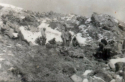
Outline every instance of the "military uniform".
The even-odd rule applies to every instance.
[[[63,41],[63,45],[69,46],[71,40],[71,36],[69,32],[67,31],[65,32],[63,32],[62,37]]]
[[[125,39],[124,39],[122,47],[123,51],[122,49],[124,55],[125,51]]]
[[[45,33],[46,29],[44,27],[41,31],[42,38],[41,36],[40,40],[42,40],[42,43],[40,44],[45,45],[46,41],[46,34]]]

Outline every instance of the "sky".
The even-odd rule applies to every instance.
[[[68,13],[72,13],[80,15],[89,17],[94,12],[106,14],[112,15],[114,17],[124,22],[125,22],[125,0],[0,0],[0,3],[4,3],[9,4],[16,6],[21,7],[28,10],[36,11],[41,12],[45,12],[54,11],[54,12],[67,14]]]

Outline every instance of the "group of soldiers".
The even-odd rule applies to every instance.
[[[111,44],[115,44],[114,43],[112,40],[109,44],[109,41],[108,43],[106,39],[102,39],[100,43],[99,42],[99,47],[95,56],[96,56],[105,60],[106,60],[111,57],[111,56],[113,52],[111,51],[115,51],[113,49],[113,47],[111,47]],[[69,32],[66,27],[65,28],[62,32],[62,36],[61,37],[63,41],[62,45],[65,46],[76,46],[74,47],[78,46],[79,46],[79,45],[75,36],[73,37]],[[44,27],[41,31],[41,33],[42,37],[38,38],[40,39],[38,40],[40,45],[45,45],[46,43],[46,30]],[[123,70],[124,68],[123,73],[123,79],[124,81],[122,82],[125,82],[125,66],[123,66]],[[55,38],[54,38],[50,41],[48,42],[51,44],[56,44]],[[123,41],[124,45],[121,47],[125,48],[125,40]]]
[[[75,47],[79,45],[76,39],[76,37],[74,37],[70,34],[65,25],[63,30],[62,30],[62,34],[61,37],[63,41],[62,46],[75,46]],[[36,42],[38,43],[39,45],[45,45],[46,44],[46,28],[42,28],[41,33],[42,36],[40,38],[38,38]],[[55,38],[53,38],[52,40],[49,41],[49,44],[56,44]],[[73,37],[73,38],[72,37]]]
[[[75,47],[80,46],[76,38],[76,36],[71,34],[67,29],[66,25],[64,25],[64,29],[62,31],[62,36],[61,37],[63,41],[63,46],[74,46]]]
[[[123,47],[124,50],[125,46],[125,41],[124,39],[123,44],[119,41],[116,42],[116,43],[112,41],[113,42],[108,42],[104,39],[103,38],[99,44],[99,47],[97,51],[96,56],[99,56],[97,57],[104,59],[105,60],[109,59],[107,58],[110,57],[113,53],[112,51],[115,51],[114,53],[119,54],[123,53],[121,52]],[[122,62],[118,62],[118,64],[118,66],[116,62],[116,67],[115,71],[119,74],[119,72],[122,77],[122,82],[125,82],[125,63],[121,64],[123,65],[119,64],[119,63],[123,63]],[[110,45],[113,44],[115,45],[113,46],[119,47],[117,46],[122,44],[124,46],[122,46],[120,47],[122,48],[117,50],[117,48],[114,50],[113,50],[114,48]],[[122,72],[119,71],[122,70]],[[120,80],[120,82],[121,82],[121,81]]]
[[[124,49],[125,41],[123,43],[120,41],[108,41],[108,43],[106,39],[101,39],[101,41],[99,43],[99,47],[97,51],[96,56],[105,60],[116,54],[123,54],[122,50]]]
[[[111,55],[111,49],[112,51],[111,47],[105,39],[102,39],[100,43],[99,42],[99,47],[96,54],[95,55],[96,57],[101,58],[105,60],[107,60]]]

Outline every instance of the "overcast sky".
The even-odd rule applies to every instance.
[[[90,16],[93,12],[102,13],[108,14],[113,16],[120,20],[124,21],[125,23],[125,0],[0,0],[1,3],[5,3],[10,4],[21,7],[25,9],[36,11],[43,12],[52,11],[60,13],[74,13],[80,15],[86,16]]]

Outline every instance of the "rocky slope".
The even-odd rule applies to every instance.
[[[125,25],[123,22],[119,21],[113,17],[105,14],[101,14],[93,13],[91,17],[88,18],[81,16],[71,14],[67,15],[51,12],[47,13],[39,13],[26,10],[20,8],[5,4],[0,4],[0,62],[0,81],[11,82],[32,82],[30,81],[37,82],[76,82],[124,82],[125,76],[125,59],[124,55],[125,47]]]

